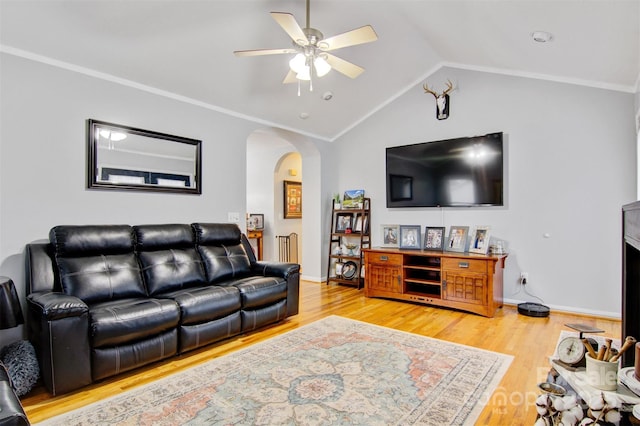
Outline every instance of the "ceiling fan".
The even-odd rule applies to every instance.
[[[333,51],[342,48],[377,41],[377,36],[373,28],[368,25],[325,39],[320,31],[310,26],[310,0],[306,0],[306,25],[304,29],[300,27],[292,14],[280,12],[270,12],[272,17],[293,40],[293,48],[248,50],[234,51],[235,55],[239,57],[282,54],[297,54],[289,61],[290,69],[282,84],[304,81],[310,81],[310,90],[312,90],[312,78],[325,76],[332,68],[351,78],[357,78],[365,69],[327,52]]]

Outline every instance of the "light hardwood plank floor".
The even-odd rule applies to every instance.
[[[537,383],[545,380],[549,369],[548,356],[553,353],[560,330],[570,330],[563,324],[578,322],[604,329],[604,335],[620,339],[621,321],[554,312],[547,318],[533,318],[519,315],[515,306],[504,306],[493,319],[462,312],[382,299],[366,298],[363,291],[351,287],[307,282],[301,283],[300,313],[280,324],[182,355],[108,379],[69,394],[54,397],[38,386],[21,400],[31,422],[38,422],[183,370],[317,320],[330,315],[337,315],[392,328],[484,349],[512,355],[514,359],[498,388],[490,398],[477,423],[481,425],[533,425],[536,416],[534,400],[537,395]]]

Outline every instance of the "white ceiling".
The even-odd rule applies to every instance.
[[[380,40],[331,52],[366,69],[355,81],[334,71],[314,82],[313,93],[304,84],[299,98],[297,84],[281,85],[288,70],[288,55],[241,58],[232,55],[233,50],[291,47],[291,40],[268,13],[272,11],[292,13],[303,28],[305,23],[305,0],[178,0],[108,1],[0,0],[0,48],[3,52],[31,58],[155,91],[325,140],[333,140],[386,103],[418,84],[426,82],[440,90],[445,83],[427,78],[444,65],[535,77],[636,93],[640,71],[640,0],[505,0],[497,1],[421,0],[311,0],[311,26],[323,32],[326,38],[370,23]],[[554,34],[552,43],[541,44],[531,41],[530,32],[541,29]],[[330,101],[321,100],[327,90],[334,93]],[[302,111],[310,115],[305,121],[300,118]]]

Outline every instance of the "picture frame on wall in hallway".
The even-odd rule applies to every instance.
[[[285,180],[283,183],[284,214],[284,219],[300,219],[302,216],[302,182],[290,181]]]

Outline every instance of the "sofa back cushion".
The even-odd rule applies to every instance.
[[[193,286],[207,282],[201,260],[196,250],[194,232],[190,225],[174,224],[167,225],[147,225],[133,226],[136,238],[136,244],[145,284],[150,295],[154,295]]]
[[[88,225],[86,226],[57,226],[51,229],[49,237],[54,251],[62,288],[65,293],[79,298],[87,303],[91,303],[124,298],[146,296],[140,269],[134,253],[134,244],[132,228],[127,225]]]
[[[199,252],[204,264],[208,281],[212,283],[227,279],[241,277],[248,275],[250,271],[250,260],[241,241],[241,232],[237,225],[233,224],[211,224],[197,223],[192,225],[196,235],[196,241]]]

